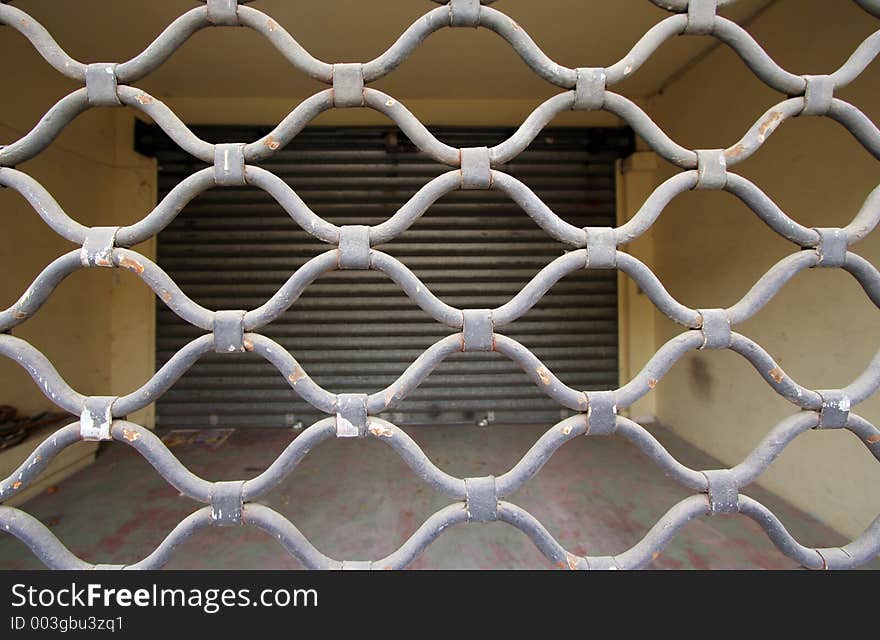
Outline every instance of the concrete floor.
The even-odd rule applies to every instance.
[[[282,485],[261,501],[287,516],[321,551],[337,559],[377,559],[396,549],[431,513],[452,501],[421,483],[390,448],[374,440],[333,440],[316,447]],[[604,555],[619,553],[637,542],[664,512],[689,492],[668,479],[623,438],[579,438],[563,446],[533,480],[510,500],[533,513],[568,550],[577,554]],[[148,554],[179,521],[199,506],[170,487],[135,451],[117,442],[104,447],[96,464],[26,504],[25,509],[48,525],[71,550],[91,562],[131,563]],[[779,553],[756,524],[743,516],[703,518],[686,526],[653,565],[657,568],[740,569],[794,568],[794,564]],[[449,473],[462,477],[504,473],[526,452],[545,427],[415,427],[407,430],[434,462]],[[549,563],[524,534],[502,523],[452,527],[430,546],[411,568],[549,568]],[[224,442],[170,442],[175,455],[194,472],[209,480],[250,478],[262,471],[296,434],[289,431],[244,430],[235,432]],[[168,569],[299,568],[274,540],[256,528],[206,530],[178,548]],[[841,536],[767,492],[752,486],[744,492],[771,508],[801,543],[816,546],[832,546],[847,542]],[[719,468],[718,463],[664,430],[654,429],[656,437],[683,463],[697,469]],[[0,535],[0,569],[41,568],[28,549],[14,537]]]

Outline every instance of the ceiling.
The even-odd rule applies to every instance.
[[[533,74],[504,40],[486,29],[445,29],[430,36],[398,70],[372,85],[400,98],[493,99],[537,99],[559,91]],[[305,97],[324,87],[290,66],[262,36],[247,29],[217,28],[198,32],[157,71],[135,84],[160,97]],[[566,66],[607,66],[621,59],[648,29],[669,14],[644,0],[501,0],[492,6],[514,18],[552,59]],[[267,13],[316,57],[329,62],[366,61],[379,55],[418,17],[437,6],[427,0],[323,0],[319,1],[256,0],[249,5]],[[15,0],[14,4],[42,23],[69,54],[83,62],[127,60],[143,50],[174,18],[198,4],[184,0]],[[684,37],[665,43],[647,64],[617,89],[632,98],[645,97],[658,91],[670,77],[716,42],[708,37]],[[771,0],[740,0],[722,11],[725,16],[742,23]],[[21,39],[21,56],[31,46]]]

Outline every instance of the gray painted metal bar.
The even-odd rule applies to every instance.
[[[844,269],[856,278],[873,304],[880,306],[880,272],[850,248],[874,229],[880,217],[876,190],[846,228],[806,229],[780,210],[759,188],[729,170],[758,151],[777,127],[794,116],[827,117],[838,122],[875,157],[880,157],[880,129],[863,113],[834,94],[857,78],[880,53],[880,31],[867,38],[835,73],[797,76],[778,66],[747,31],[717,13],[733,0],[651,0],[674,13],[650,29],[623,60],[605,69],[565,67],[552,62],[520,26],[485,2],[451,0],[417,20],[386,52],[363,64],[334,65],[315,59],[270,17],[240,1],[196,7],[176,20],[140,54],[127,62],[86,64],[72,59],[40,24],[9,3],[0,3],[0,22],[21,33],[56,70],[84,85],[52,106],[30,133],[0,149],[0,181],[23,195],[54,230],[83,247],[54,260],[35,280],[19,301],[0,315],[0,328],[9,331],[35,313],[63,278],[79,268],[125,268],[137,274],[179,317],[204,332],[176,351],[140,389],[123,396],[86,396],[74,390],[35,347],[13,335],[0,335],[0,353],[21,365],[54,403],[80,418],[42,443],[35,454],[0,484],[0,498],[25,489],[59,451],[83,439],[115,440],[136,448],[170,484],[203,506],[179,523],[147,558],[111,569],[161,567],[181,542],[211,526],[254,526],[270,533],[293,556],[308,568],[404,568],[452,524],[501,521],[526,533],[550,562],[573,569],[632,569],[646,566],[683,526],[695,518],[745,516],[757,522],[780,552],[811,569],[842,569],[860,566],[880,553],[880,515],[857,539],[840,548],[808,548],[796,541],[772,512],[743,493],[800,434],[812,429],[848,429],[880,460],[880,431],[852,410],[880,387],[880,353],[847,388],[810,390],[793,381],[761,346],[730,328],[756,315],[796,273],[812,268]],[[261,356],[275,367],[304,400],[326,416],[300,435],[263,474],[248,480],[205,481],[186,469],[150,431],[121,418],[162,396],[201,356],[220,349],[229,358]],[[395,449],[420,480],[456,501],[433,515],[391,555],[374,561],[333,560],[320,552],[287,518],[252,501],[282,481],[312,447],[331,437],[347,436],[346,421],[362,437],[377,438]],[[469,349],[493,349],[524,369],[538,390],[577,414],[558,423],[508,472],[497,477],[456,478],[437,468],[399,427],[375,414],[412,394],[444,358]],[[126,246],[167,228],[189,201],[217,185],[263,189],[322,244],[352,243],[352,250],[316,250],[263,305],[247,310],[209,308],[189,298],[164,270]],[[380,270],[438,323],[458,331],[429,345],[386,389],[343,399],[314,382],[284,346],[257,331],[278,318],[320,274],[341,268]],[[42,152],[77,115],[93,107],[117,108],[124,105],[149,115],[183,150],[215,168],[189,177],[143,220],[127,228],[86,228],[68,215],[46,190],[13,166]],[[252,165],[280,153],[323,110],[359,104],[384,113],[425,155],[459,170],[438,176],[386,220],[356,232],[324,221],[269,171]],[[566,90],[543,103],[503,142],[476,152],[474,143],[449,144],[440,140],[397,100],[365,85],[392,72],[433,32],[445,27],[486,27],[504,38],[538,76]],[[306,99],[270,133],[251,143],[229,140],[221,148],[200,138],[160,101],[129,85],[161,66],[197,30],[229,25],[254,29],[267,38],[296,69],[341,91],[339,105],[331,88]],[[612,556],[579,557],[565,550],[535,517],[504,499],[535,475],[561,445],[578,437],[626,437],[674,480],[695,493],[671,507],[634,547]],[[519,319],[568,274],[583,269],[627,272],[661,311],[687,329],[662,347],[634,379],[615,390],[577,389],[565,385],[530,349],[495,330]],[[500,306],[446,304],[411,269],[443,265],[442,258],[413,253],[407,264],[371,246],[389,240],[404,247],[401,236],[436,200],[461,187],[493,188],[518,204],[554,240],[566,243],[572,250],[540,268],[537,276]],[[502,168],[534,143],[554,116],[569,109],[604,109],[621,117],[655,152],[686,171],[663,184],[628,225],[573,228],[522,183],[506,175]],[[617,413],[649,392],[687,350],[702,349],[731,349],[746,358],[773,389],[801,411],[778,424],[741,463],[730,469],[692,470],[673,458],[646,430]],[[739,302],[727,309],[690,309],[672,298],[649,267],[620,249],[651,226],[672,198],[690,189],[726,189],[743,200],[775,232],[802,248],[770,269]],[[731,47],[762,82],[786,96],[729,148],[688,150],[674,142],[631,100],[606,89],[638,70],[665,41],[680,35],[708,35]],[[49,568],[96,568],[70,552],[45,525],[21,510],[0,505],[0,528],[22,540]],[[231,258],[222,251],[199,255],[205,272]],[[504,256],[473,253],[471,264],[494,264]],[[869,14],[880,16],[877,0],[856,0]],[[531,400],[516,391],[508,403],[516,408]],[[267,257],[287,249],[283,235]]]

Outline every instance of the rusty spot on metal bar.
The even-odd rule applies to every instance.
[[[661,554],[661,552],[659,551],[655,551],[652,555],[652,562],[657,560]]]
[[[243,345],[246,351],[253,351],[254,347],[253,341],[247,338],[243,338]]]
[[[302,367],[296,364],[291,374],[288,375],[288,379],[291,384],[295,385],[302,379],[306,378],[306,374]]]
[[[781,383],[785,376],[784,371],[780,367],[776,367],[767,373],[777,384]]]
[[[278,25],[272,18],[268,19],[266,24],[267,28],[270,32],[274,32],[278,27]]]
[[[391,438],[393,435],[393,430],[389,428],[379,425],[374,424],[369,427],[369,432],[373,435],[377,437],[384,437]]]
[[[23,311],[17,310],[13,312],[13,317],[20,320],[28,317],[28,314]]]
[[[136,99],[141,105],[146,105],[150,104],[154,102],[154,98],[148,94],[142,93],[137,96]]]
[[[172,299],[172,295],[169,291],[165,290],[162,290],[160,298],[166,303],[169,303]]]
[[[869,436],[866,440],[867,443],[871,444],[875,444],[879,442],[880,442],[880,434],[874,434],[876,435]]]
[[[578,568],[578,564],[579,558],[569,553],[565,555],[566,557],[568,569],[572,570],[576,570]]]
[[[725,157],[730,160],[731,159],[736,159],[743,155],[746,150],[745,146],[741,142],[725,152]]]
[[[263,144],[271,150],[276,150],[280,147],[280,143],[275,140],[273,136],[268,136]]]
[[[134,272],[141,275],[144,271],[144,266],[134,259],[127,256],[122,258],[119,262],[119,266]]]
[[[545,385],[549,385],[551,381],[550,373],[546,367],[541,366],[536,369],[536,372],[541,381]]]
[[[17,481],[13,483],[12,488],[13,490],[17,490],[18,489],[22,486],[22,482],[21,481]]]
[[[131,429],[125,428],[123,430],[123,438],[129,442],[133,442],[137,440],[141,437],[141,434]]]
[[[570,435],[573,429],[571,425],[565,425],[565,426],[561,428],[561,432],[565,435]]]
[[[647,384],[650,389],[655,389],[658,383],[658,380],[654,378],[649,378]]]
[[[783,112],[773,111],[767,116],[767,119],[760,125],[759,130],[760,135],[759,139],[762,143],[768,135],[772,134],[774,130],[778,127],[784,116]]]

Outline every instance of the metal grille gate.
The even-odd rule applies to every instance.
[[[391,384],[418,355],[449,331],[415,306],[393,282],[372,271],[329,272],[305,290],[294,306],[266,327],[265,334],[293,354],[318,385],[342,393],[364,393]],[[208,308],[254,308],[276,291],[286,278],[323,249],[319,242],[294,225],[281,207],[261,189],[211,189],[197,198],[158,237],[158,264],[194,301]],[[561,251],[559,246],[501,192],[473,190],[446,194],[400,238],[376,248],[388,252],[408,266],[430,290],[453,307],[501,306]],[[273,156],[270,168],[322,217],[336,224],[375,225],[390,217],[419,187],[446,171],[394,129],[354,128],[315,128],[301,132],[285,150]],[[568,385],[577,388],[611,389],[618,385],[616,273],[581,269],[561,281],[506,334],[527,346]],[[256,357],[229,358],[210,354],[198,361],[157,403],[157,425],[171,428],[303,426],[320,418],[319,412],[293,394],[271,365]],[[457,354],[445,361],[398,407],[378,415],[398,425],[485,422],[550,424],[571,414],[540,391],[514,363],[492,352]],[[634,142],[628,129],[548,129],[502,170],[526,184],[557,214],[579,227],[615,224],[615,160],[632,152]],[[204,165],[184,153],[155,126],[141,134],[159,161],[159,199]],[[157,306],[157,364],[162,365],[200,332],[162,305]],[[509,129],[442,129],[431,132],[449,143],[491,145],[511,135]],[[268,132],[252,127],[197,127],[193,132],[206,140],[256,139]]]
[[[872,302],[880,307],[880,271],[848,248],[872,231],[880,219],[875,192],[851,224],[843,228],[805,228],[791,219],[750,182],[729,169],[758,150],[777,127],[795,116],[827,116],[840,122],[874,157],[880,157],[880,130],[855,107],[835,97],[835,90],[853,81],[880,52],[880,31],[868,38],[836,73],[822,76],[796,76],[779,67],[745,30],[715,12],[735,0],[651,0],[675,13],[651,29],[624,59],[608,68],[565,68],[550,61],[521,27],[486,2],[453,0],[428,12],[379,58],[363,64],[328,64],[311,57],[276,21],[237,0],[210,0],[174,22],[144,53],[123,64],[84,64],[70,58],[36,21],[10,5],[0,4],[0,21],[25,35],[56,70],[86,85],[58,102],[28,135],[0,149],[0,183],[21,192],[55,231],[83,247],[50,264],[15,305],[0,313],[0,329],[9,330],[35,312],[62,278],[80,268],[123,268],[135,272],[178,316],[207,332],[184,347],[143,387],[123,397],[86,397],[71,389],[36,348],[12,335],[0,335],[0,353],[20,363],[55,403],[81,418],[47,439],[19,469],[0,483],[0,495],[7,496],[25,487],[60,449],[82,439],[115,440],[135,448],[177,489],[205,506],[184,519],[149,556],[127,568],[160,567],[182,540],[209,526],[256,526],[270,533],[308,568],[402,568],[453,523],[501,521],[521,529],[554,564],[572,569],[645,567],[684,524],[699,516],[739,513],[756,521],[783,553],[808,568],[848,568],[862,565],[880,552],[880,516],[857,539],[843,547],[812,549],[799,544],[769,510],[743,492],[798,435],[810,429],[849,429],[880,459],[880,431],[851,410],[880,388],[880,353],[854,382],[842,389],[816,391],[799,386],[758,344],[731,329],[759,311],[794,274],[809,268],[843,268],[857,279]],[[214,350],[234,358],[249,350],[272,363],[301,397],[328,416],[309,427],[260,476],[244,481],[209,482],[189,472],[149,430],[121,418],[157,399],[202,355]],[[207,309],[190,300],[154,263],[126,248],[161,231],[190,199],[212,187],[248,185],[263,189],[279,200],[293,220],[332,248],[306,262],[264,305],[249,311]],[[393,554],[375,561],[339,561],[325,556],[282,515],[253,501],[279,483],[312,447],[329,437],[377,437],[401,455],[418,478],[456,501],[432,516]],[[454,478],[432,464],[404,431],[375,415],[407,398],[445,357],[461,351],[497,351],[519,364],[545,393],[577,414],[551,427],[513,469],[497,477]],[[338,269],[369,269],[385,272],[413,301],[439,322],[457,331],[428,348],[388,387],[369,394],[335,394],[316,385],[291,354],[258,331],[282,314],[321,273]],[[186,152],[214,165],[183,180],[144,220],[127,227],[87,228],[70,218],[34,180],[11,167],[39,153],[75,115],[87,109],[122,104],[149,114]],[[432,32],[445,27],[484,27],[503,36],[536,73],[565,90],[539,107],[509,139],[493,147],[451,147],[432,136],[399,101],[365,85],[391,72]],[[457,189],[496,189],[513,198],[550,236],[573,249],[548,264],[513,298],[496,309],[455,309],[435,297],[404,264],[373,247],[393,240],[442,195]],[[263,33],[296,68],[332,86],[303,102],[269,134],[252,143],[211,144],[196,137],[161,102],[130,85],[163,63],[193,31],[215,25],[241,25]],[[278,177],[256,165],[286,146],[321,110],[365,106],[385,113],[424,153],[454,168],[430,182],[390,218],[375,226],[333,225],[315,215]],[[582,557],[567,552],[535,518],[506,499],[538,472],[545,461],[568,440],[586,435],[626,437],[693,495],[673,506],[637,545],[614,556]],[[524,346],[502,333],[568,273],[582,269],[619,269],[634,279],[654,304],[686,330],[665,344],[634,379],[612,391],[583,391],[566,386]],[[564,222],[519,181],[495,169],[520,154],[557,113],[569,109],[605,109],[621,117],[661,156],[684,170],[660,186],[631,220],[621,227],[575,227]],[[731,349],[746,358],[771,387],[800,410],[777,425],[744,461],[730,469],[694,471],[673,458],[645,429],[617,413],[649,392],[682,355],[692,349]],[[771,268],[739,302],[727,309],[690,309],[675,301],[645,264],[618,249],[648,229],[671,198],[690,189],[727,190],[742,199],[772,229],[799,248]],[[763,82],[787,96],[728,149],[690,151],[673,142],[632,101],[607,89],[638,69],[662,42],[681,34],[711,35],[734,49]],[[121,568],[87,563],[67,550],[48,528],[22,510],[0,506],[0,527],[24,541],[50,568]],[[880,18],[880,0],[855,0],[871,14]]]

